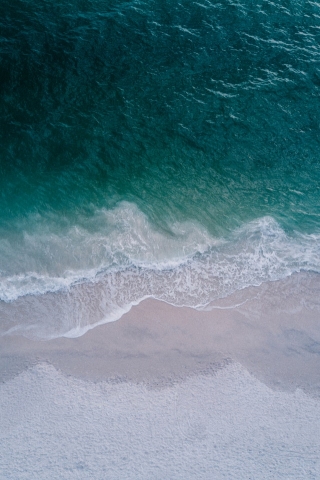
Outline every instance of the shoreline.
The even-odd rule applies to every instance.
[[[310,308],[310,300],[320,298],[320,275],[301,273],[281,281],[265,283],[257,287],[250,287],[219,300],[202,312],[186,307],[175,307],[155,299],[148,299],[135,306],[119,320],[95,327],[79,338],[59,338],[43,341],[30,339],[17,335],[0,336],[0,381],[7,381],[36,363],[46,362],[67,374],[90,381],[100,381],[145,383],[151,387],[172,384],[198,374],[209,374],[229,363],[238,362],[257,378],[273,388],[294,391],[297,387],[315,395],[320,395],[320,335],[319,306],[315,304]]]

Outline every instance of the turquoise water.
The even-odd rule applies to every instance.
[[[13,0],[0,5],[1,110],[0,147],[0,297],[3,302],[13,302],[22,297],[69,290],[74,284],[108,282],[112,287],[105,289],[106,319],[118,308],[125,308],[147,296],[161,298],[178,305],[202,306],[214,299],[246,286],[285,277],[301,270],[320,271],[320,138],[319,133],[320,121],[320,5],[310,1],[203,1],[74,1]]]

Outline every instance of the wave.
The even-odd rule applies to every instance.
[[[98,280],[107,273],[137,267],[160,270],[175,268],[184,263],[196,253],[202,253],[219,241],[212,238],[204,228],[194,222],[174,223],[167,229],[157,229],[138,208],[135,204],[123,201],[114,209],[100,209],[90,218],[77,218],[77,224],[71,226],[65,225],[57,217],[49,221],[36,216],[20,223],[15,229],[23,233],[19,236],[8,236],[0,242],[0,256],[2,263],[0,274],[0,300],[8,302],[29,294],[42,294],[66,289],[79,283]]]
[[[10,250],[6,243],[7,265],[11,264],[9,254],[16,257],[10,266],[13,274],[2,273],[0,287],[0,312],[3,333],[21,332],[33,336],[47,337],[58,336],[77,336],[98,324],[118,319],[134,305],[146,298],[151,297],[178,306],[186,306],[202,309],[214,300],[225,297],[248,286],[257,286],[264,282],[278,280],[300,271],[320,272],[320,235],[299,233],[287,234],[272,217],[263,217],[243,225],[226,238],[213,238],[205,228],[195,223],[175,223],[166,231],[155,228],[134,204],[122,202],[116,209],[99,211],[84,229],[80,222],[77,226],[53,234],[49,227],[25,234],[16,251]],[[27,271],[29,265],[37,266],[38,270]],[[18,264],[21,271],[14,271]]]

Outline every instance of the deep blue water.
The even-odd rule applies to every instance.
[[[320,271],[320,135],[320,4],[310,1],[172,1],[161,0],[116,2],[98,0],[59,2],[39,0],[12,0],[0,3],[0,170],[0,297],[5,303],[29,294],[36,295],[59,290],[68,291],[75,283],[106,281],[104,303],[122,308],[149,296],[165,299],[171,303],[198,306],[245,286],[285,277],[301,270]]]

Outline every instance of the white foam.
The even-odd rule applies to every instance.
[[[154,229],[136,206],[125,203],[111,211],[99,211],[87,229],[74,226],[59,236],[50,234],[46,231],[39,236],[26,234],[17,254],[19,258],[25,256],[26,262],[36,266],[36,250],[39,258],[39,271],[28,271],[6,275],[2,273],[0,285],[0,295],[3,300],[12,302],[22,297],[26,299],[24,306],[14,310],[14,304],[11,310],[0,304],[0,314],[11,318],[2,329],[2,334],[18,330],[29,335],[48,338],[56,336],[77,336],[99,324],[118,319],[133,306],[149,296],[179,306],[203,308],[214,300],[227,296],[246,287],[284,278],[302,270],[320,272],[320,235],[295,233],[290,236],[285,233],[272,217],[264,217],[244,225],[226,239],[215,239],[200,226],[194,223],[175,224],[168,233]],[[54,297],[39,302],[26,298],[31,294],[43,294],[57,291],[61,293],[58,300]],[[47,250],[48,258],[43,254]]]
[[[205,229],[195,222],[188,222],[172,225],[169,232],[157,230],[149,223],[146,216],[133,204],[123,202],[113,210],[99,210],[94,217],[86,221],[86,228],[81,224],[57,231],[57,225],[39,221],[31,233],[21,227],[23,234],[18,242],[1,241],[0,246],[2,268],[0,275],[0,300],[11,301],[26,294],[40,294],[57,291],[85,281],[92,281],[111,271],[122,271],[131,267],[139,267],[145,270],[165,271],[187,267],[192,262],[192,270],[205,270],[210,276],[223,277],[225,285],[235,282],[244,286],[261,281],[280,278],[302,269],[320,271],[320,235],[305,235],[297,233],[289,237],[271,217],[265,217],[249,223],[238,229],[228,239],[218,239],[211,236]]]
[[[320,479],[320,402],[298,390],[293,393],[273,391],[257,380],[237,364],[230,365],[212,376],[201,376],[190,378],[186,382],[159,390],[148,390],[145,385],[93,383],[64,376],[49,365],[41,364],[0,386],[0,406],[1,418],[0,441],[1,446],[0,477],[7,480],[44,478],[57,479],[117,479],[121,478],[140,479],[213,479],[300,480]]]

